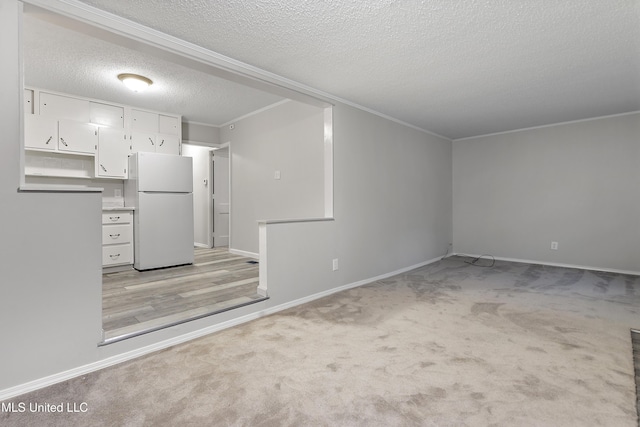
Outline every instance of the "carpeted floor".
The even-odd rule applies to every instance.
[[[490,268],[468,265],[462,257],[451,257],[439,262],[392,278],[347,291],[184,344],[13,399],[14,405],[26,404],[25,413],[0,413],[0,425],[7,426],[390,426],[637,426],[634,375],[630,328],[640,326],[640,277],[498,261]],[[30,403],[85,405],[85,413],[29,413]]]

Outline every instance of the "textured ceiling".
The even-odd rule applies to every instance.
[[[184,121],[219,125],[279,101],[283,98],[228,81],[175,63],[160,59],[155,56],[68,29],[38,18],[37,14],[26,13],[24,19],[24,53],[25,85],[93,98],[165,112],[181,114]],[[116,79],[119,73],[137,73],[148,77],[155,82],[145,93],[133,93]]]
[[[83,0],[83,2],[260,68],[453,139],[515,129],[640,110],[640,0],[498,0],[318,1],[258,0],[245,2],[202,0]],[[210,85],[207,75],[190,75],[184,71],[195,88],[180,88],[197,96]],[[95,70],[122,66],[102,58],[95,54]],[[180,70],[173,69],[168,86],[183,80]],[[142,69],[151,73],[156,63]]]

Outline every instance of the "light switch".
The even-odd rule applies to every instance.
[[[274,179],[278,180],[281,179],[281,172],[278,170],[276,170],[274,174]]]

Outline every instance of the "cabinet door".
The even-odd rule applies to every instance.
[[[98,153],[96,160],[95,175],[98,177],[103,177],[125,179],[127,178],[127,171],[129,148],[129,144],[125,130],[121,128],[111,128],[104,127],[99,128]]]
[[[156,133],[158,132],[158,114],[145,111],[141,110],[131,109],[131,127],[133,130]]]
[[[98,129],[95,125],[88,123],[81,123],[62,119],[59,123],[58,135],[59,139],[58,144],[58,150],[63,151],[91,154],[95,154],[97,148],[98,138]]]
[[[34,100],[34,91],[29,89],[25,89],[24,92],[24,114],[27,115],[34,114],[33,102]]]
[[[159,132],[165,134],[178,135],[180,127],[179,126],[179,121],[178,117],[173,116],[159,115]]]
[[[130,136],[131,150],[132,153],[141,152],[156,152],[156,133],[133,131]]]
[[[167,154],[171,154],[180,155],[180,141],[177,135],[158,134],[156,141],[156,152],[161,153]]]
[[[90,102],[90,122],[93,123],[111,127],[120,128],[124,127],[124,108],[116,106],[94,102]]]
[[[55,118],[30,114],[24,116],[24,140],[26,148],[30,148],[53,151],[56,149],[58,137],[58,122]]]
[[[44,92],[40,92],[40,115],[43,115],[57,118],[58,120],[63,119],[72,120],[85,123],[90,122],[90,105],[89,101],[65,96],[51,94]]]

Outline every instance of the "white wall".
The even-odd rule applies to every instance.
[[[232,130],[227,126],[221,130],[221,141],[230,142],[231,170],[231,235],[230,249],[258,254],[258,220],[293,218],[324,217],[324,148],[324,117],[323,109],[293,101],[289,101],[238,121]],[[274,179],[274,172],[279,170],[282,177],[278,180]]]
[[[453,142],[454,198],[454,250],[459,253],[486,254],[502,257],[628,271],[640,272],[640,113],[508,133]],[[559,250],[550,250],[551,241],[559,242]]]
[[[0,247],[0,267],[3,293],[0,299],[0,324],[4,325],[0,355],[0,396],[12,395],[179,342],[234,323],[242,316],[257,316],[305,297],[412,266],[443,254],[451,237],[451,143],[359,110],[341,105],[334,107],[334,194],[335,222],[268,225],[269,300],[98,348],[101,328],[101,193],[18,193],[21,124],[19,114],[21,89],[18,41],[18,0],[3,0],[0,4],[0,53],[4,61],[0,71],[0,121],[3,137],[0,147],[0,231],[3,241]],[[323,131],[319,129],[319,156],[309,147],[286,145],[284,154],[272,148],[256,147],[264,157],[253,158],[261,163],[270,184],[286,186],[287,182],[273,183],[273,170],[280,169],[284,180],[296,175],[315,198],[304,205],[312,207],[308,215],[323,216],[323,181],[316,182],[322,161],[301,173],[293,163],[322,157]],[[304,117],[305,108],[298,106],[280,117],[300,118],[303,139],[316,137],[316,133],[308,134],[322,118],[322,111]],[[290,193],[282,191],[281,197],[308,197],[294,188]],[[331,260],[335,257],[340,259],[340,271],[331,272]]]
[[[218,127],[204,124],[188,122],[182,122],[182,139],[184,140],[202,143],[216,148],[220,143],[220,130]]]

